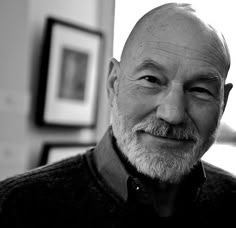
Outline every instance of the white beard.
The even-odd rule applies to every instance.
[[[134,165],[139,172],[144,174],[152,178],[158,178],[160,181],[172,183],[178,183],[185,174],[189,173],[191,169],[199,160],[202,156],[209,148],[215,140],[215,132],[211,134],[207,140],[203,141],[195,131],[196,142],[190,151],[171,151],[167,148],[161,147],[147,148],[139,142],[137,133],[135,132],[139,129],[152,129],[152,124],[148,121],[143,121],[139,123],[132,127],[130,125],[130,121],[121,114],[117,105],[116,98],[115,98],[113,103],[112,114],[112,126],[114,135],[117,141],[117,145],[118,147],[132,165]]]

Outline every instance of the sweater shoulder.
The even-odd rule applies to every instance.
[[[223,169],[213,165],[206,162],[203,162],[205,172],[206,176],[206,180],[203,185],[202,187],[202,191],[203,195],[207,196],[208,199],[216,199],[223,198],[225,202],[227,201],[231,203],[236,203],[236,176],[233,174]]]
[[[18,193],[22,193],[22,197],[32,190],[36,192],[42,192],[42,189],[52,189],[56,187],[54,186],[73,184],[73,181],[78,180],[78,178],[86,178],[84,170],[86,169],[86,165],[85,156],[81,155],[76,155],[78,156],[73,157],[48,165],[33,169],[26,172],[22,174],[13,176],[4,180],[0,182],[0,208],[6,199],[12,195],[17,192]]]
[[[228,184],[232,186],[236,187],[236,175],[232,173],[214,165],[204,161],[203,164],[206,175],[208,181],[213,182],[223,182],[224,184]]]

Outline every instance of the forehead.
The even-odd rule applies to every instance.
[[[202,77],[203,75],[214,76],[219,79],[220,82],[223,78],[221,70],[218,66],[217,60],[213,55],[213,57],[207,52],[197,50],[166,42],[153,41],[153,42],[144,43],[141,48],[138,49],[136,53],[136,58],[133,59],[134,61],[131,68],[134,72],[141,69],[146,70],[153,70],[158,71],[163,73],[171,79],[172,78],[184,80],[190,80],[192,77],[197,79],[197,75],[198,76]]]
[[[133,59],[136,63],[141,61],[146,58],[151,58],[158,62],[165,64],[167,67],[174,66],[178,67],[182,66],[190,69],[198,66],[198,67],[210,69],[217,72],[223,77],[225,74],[225,62],[221,54],[220,55],[220,50],[215,47],[209,42],[201,42],[196,39],[191,41],[186,44],[173,42],[173,41],[164,40],[160,40],[148,39],[139,43],[133,51]]]
[[[142,22],[137,27],[130,40],[131,40],[130,50],[126,52],[128,60],[128,64],[141,58],[150,57],[161,61],[167,59],[171,62],[179,63],[180,64],[186,62],[196,65],[202,65],[210,67],[218,71],[225,76],[227,73],[227,66],[223,48],[220,39],[212,28],[193,15],[180,12],[171,12],[161,20],[158,14],[156,17],[155,14]]]
[[[177,64],[181,64],[186,61],[191,64],[202,65],[217,69],[221,63],[221,59],[212,51],[208,50],[207,43],[200,46],[196,47],[189,45],[188,46],[170,42],[166,41],[156,41],[152,40],[147,42],[141,42],[139,46],[135,49],[134,59],[140,61],[140,59],[144,59],[148,57],[154,58],[154,60],[168,62]]]

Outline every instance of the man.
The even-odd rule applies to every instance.
[[[190,5],[170,3],[156,8],[144,15],[137,23],[128,38],[123,50],[120,62],[114,59],[110,61],[107,89],[112,112],[112,125],[97,146],[82,156],[81,155],[2,181],[0,189],[0,227],[33,227],[37,226],[92,227],[140,227],[153,225],[159,227],[177,226],[186,227],[198,227],[202,225],[223,225],[234,222],[236,199],[236,180],[232,175],[216,167],[202,162],[201,158],[215,140],[217,128],[225,108],[232,85],[225,83],[230,64],[230,57],[225,40],[217,31],[198,17]]]

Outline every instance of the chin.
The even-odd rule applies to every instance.
[[[155,150],[152,148],[146,148],[141,145],[137,142],[133,141],[127,146],[121,146],[121,150],[128,159],[131,164],[136,167],[137,171],[145,175],[154,179],[158,179],[163,182],[176,183],[180,182],[183,176],[189,173],[194,165],[198,162],[200,156],[198,152],[201,149],[192,148],[192,150],[184,153],[178,153],[170,152],[161,148],[155,148]]]
[[[189,172],[192,166],[192,163],[191,165],[185,162],[178,159],[178,161],[175,159],[167,159],[162,157],[158,154],[152,155],[153,154],[149,154],[147,155],[141,155],[133,156],[129,158],[130,162],[135,166],[138,171],[154,179],[159,179],[160,181],[167,182],[175,183],[180,181],[182,176]]]

